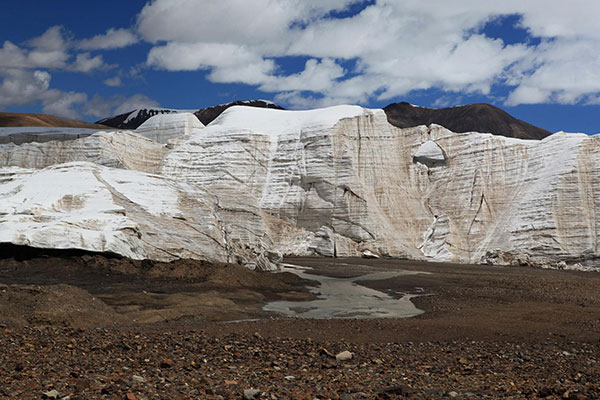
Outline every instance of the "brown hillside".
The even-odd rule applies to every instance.
[[[108,126],[63,118],[42,114],[16,113],[12,113],[0,112],[0,127],[60,127],[79,128],[102,129],[110,128]]]

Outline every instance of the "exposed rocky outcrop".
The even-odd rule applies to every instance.
[[[542,139],[549,136],[551,132],[532,125],[513,117],[504,111],[489,104],[475,104],[437,109],[415,106],[405,102],[389,104],[384,109],[390,123],[398,128],[406,128],[423,125],[437,124],[455,132],[474,132],[491,133],[497,135],[525,139]]]

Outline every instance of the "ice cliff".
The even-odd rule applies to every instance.
[[[229,108],[206,127],[186,114],[164,114],[153,117],[134,132],[101,132],[73,141],[0,145],[0,242],[51,248],[72,248],[114,253],[133,258],[171,259],[185,257],[237,262],[262,268],[273,268],[279,254],[342,256],[374,254],[444,261],[559,265],[582,263],[594,266],[598,253],[598,233],[600,194],[600,138],[582,134],[556,133],[542,140],[525,140],[474,132],[456,133],[435,124],[401,129],[390,124],[384,111],[345,106],[305,111],[291,111],[236,106]]]

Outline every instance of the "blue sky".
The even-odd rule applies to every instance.
[[[433,1],[401,0],[219,0],[92,1],[58,0],[50,1],[3,0],[3,12],[0,16],[0,111],[40,112],[91,121],[142,106],[194,109],[240,99],[265,98],[289,108],[310,108],[339,104],[356,104],[380,108],[392,102],[405,101],[427,107],[437,107],[486,102],[500,107],[519,118],[552,131],[600,133],[600,32],[595,19],[600,13],[600,2],[543,0],[491,2],[477,0]]]

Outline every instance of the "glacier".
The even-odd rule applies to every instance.
[[[274,269],[282,255],[363,256],[388,256],[454,262],[597,268],[600,192],[600,141],[596,136],[559,132],[540,140],[526,140],[475,132],[456,133],[436,124],[400,129],[390,124],[383,110],[349,106],[300,111],[232,106],[205,127],[190,113],[158,114],[133,131],[102,131],[76,140],[0,145],[0,242],[44,248],[69,248],[118,254],[129,258],[165,260],[192,258],[241,263],[253,268]]]

